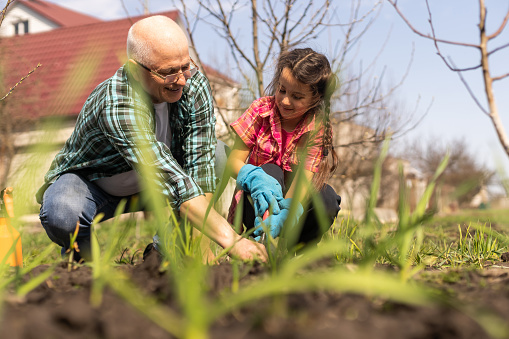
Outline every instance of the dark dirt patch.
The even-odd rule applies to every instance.
[[[266,299],[239,310],[217,321],[211,328],[210,337],[219,338],[410,338],[490,338],[476,321],[456,309],[446,304],[429,307],[412,306],[359,295],[322,292],[292,294],[272,299]],[[4,305],[0,333],[0,338],[24,339],[73,338],[170,338],[172,337],[109,290],[105,289],[102,305],[96,309],[90,305],[89,298],[92,280],[90,268],[82,267],[68,272],[66,264],[56,268],[51,278],[31,292],[22,300],[9,297]],[[482,306],[504,319],[509,318],[509,265],[500,265],[479,271],[463,271],[447,284],[439,276],[445,272],[426,272],[426,281],[462,303]],[[159,271],[157,260],[150,259],[141,264],[124,266],[119,268],[128,272],[139,287],[173,309],[178,310],[169,274]],[[231,287],[233,267],[226,262],[209,269],[208,285],[213,295]],[[241,283],[267,274],[267,269],[260,265],[241,267],[242,275]],[[34,275],[43,271],[48,267],[42,266],[37,268]],[[441,279],[433,279],[434,274]]]

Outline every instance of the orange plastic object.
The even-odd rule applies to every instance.
[[[22,266],[23,259],[22,256],[22,247],[20,233],[10,225],[10,220],[14,215],[12,193],[12,188],[5,188],[3,197],[3,204],[0,204],[0,261],[1,263],[14,245],[15,247],[14,251],[9,256],[5,262],[11,266]]]
[[[14,216],[13,198],[12,191],[13,193],[13,189],[12,187],[8,187],[3,190],[4,191],[3,196],[2,198],[4,203],[4,207],[8,217],[13,218]]]

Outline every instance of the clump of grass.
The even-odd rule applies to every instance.
[[[464,237],[460,226],[458,226],[459,232],[459,241],[457,249],[462,258],[466,261],[478,265],[481,269],[485,262],[491,260],[497,260],[507,247],[502,246],[491,229],[491,225],[487,230],[485,224],[480,227],[472,227],[470,223],[465,232]]]
[[[329,239],[341,242],[347,249],[346,254],[339,250],[335,255],[336,261],[340,263],[352,263],[359,260],[364,255],[361,249],[362,245],[362,240],[357,234],[359,225],[348,217],[338,221],[337,219],[329,231],[325,236],[324,239]]]
[[[133,252],[135,253],[130,254],[131,250],[127,247],[121,251],[120,258],[114,260],[115,264],[120,265],[124,264],[125,265],[135,265],[136,263],[136,257],[140,255],[141,251],[141,250],[138,249]]]
[[[423,223],[433,216],[429,211],[428,206],[437,179],[447,166],[448,157],[444,158],[424,192],[414,211],[411,211],[407,199],[408,194],[402,167],[399,168],[400,176],[400,186],[398,216],[398,223],[394,231],[380,222],[375,213],[375,209],[378,198],[382,172],[382,165],[388,153],[388,142],[386,141],[382,148],[380,156],[375,165],[370,197],[367,202],[365,221],[360,225],[350,226],[350,222],[342,223],[337,230],[335,235],[347,241],[348,251],[344,253],[346,257],[335,256],[340,260],[349,261],[355,260],[365,269],[372,267],[377,263],[388,263],[398,268],[401,280],[406,281],[423,268],[421,257],[422,246],[424,237]]]
[[[480,226],[476,226],[470,223],[464,231],[460,225],[458,225],[458,240],[450,243],[443,242],[441,248],[437,248],[437,258],[440,266],[445,266],[456,267],[469,265],[473,265],[479,268],[483,268],[487,262],[497,261],[502,253],[508,248],[499,240],[502,236],[493,230],[485,224]]]

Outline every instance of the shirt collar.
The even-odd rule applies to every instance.
[[[139,97],[142,102],[149,107],[153,107],[152,101],[149,96],[142,87],[140,83],[136,81],[131,72],[128,64],[127,63],[122,66],[122,76],[123,80],[133,91],[133,96]]]

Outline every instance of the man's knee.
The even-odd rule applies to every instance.
[[[40,219],[43,226],[51,240],[62,246],[67,246],[69,243],[70,236],[75,230],[78,223],[83,226],[87,224],[93,216],[94,205],[91,200],[88,184],[84,179],[77,175],[72,173],[61,175],[52,185],[50,185],[44,194],[40,212]],[[87,218],[86,208],[91,209]]]
[[[69,241],[69,234],[72,234],[75,230],[80,218],[81,213],[75,201],[71,199],[67,199],[64,197],[54,196],[56,197],[49,197],[42,202],[40,213],[40,217],[41,223],[51,240],[64,247]]]

